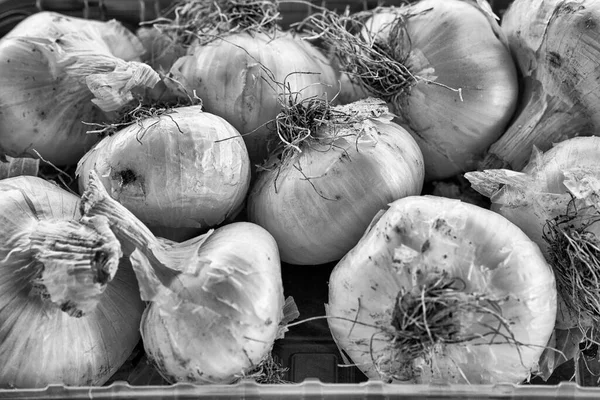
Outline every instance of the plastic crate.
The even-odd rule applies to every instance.
[[[224,399],[370,399],[600,399],[600,388],[586,387],[597,385],[595,377],[589,374],[578,378],[581,385],[567,381],[573,376],[574,366],[572,361],[561,366],[547,382],[534,381],[521,384],[477,385],[398,385],[369,380],[355,367],[343,366],[342,357],[332,338],[326,320],[316,320],[291,328],[283,339],[276,341],[272,355],[287,371],[285,377],[289,384],[268,385],[245,381],[230,385],[212,385],[202,386],[180,383],[169,386],[153,367],[147,364],[141,343],[124,366],[104,387],[67,387],[54,384],[42,389],[0,389],[0,399],[203,399],[207,398]],[[0,0],[0,38],[27,16],[43,10],[60,12],[67,15],[102,20],[116,18],[133,29],[141,22],[154,19],[171,4],[171,0]],[[328,280],[335,263],[318,266],[304,267],[282,264],[285,295],[295,297],[302,319],[325,315],[324,305],[327,301]],[[307,2],[295,2],[291,0],[281,0],[280,9],[284,28],[313,12],[313,6]],[[313,1],[312,4],[339,10],[349,7],[353,11],[365,10],[379,5],[381,0],[335,1]],[[501,15],[511,0],[491,0],[491,4],[496,14]],[[388,0],[384,4],[400,4],[406,2]],[[586,364],[586,359],[582,358],[579,363]]]

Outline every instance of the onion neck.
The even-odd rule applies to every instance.
[[[115,276],[121,255],[121,248],[106,219],[101,217],[83,218],[79,221],[51,220],[43,220],[36,224],[33,231],[29,235],[29,250],[37,270],[32,280],[32,294],[41,296],[43,301],[53,303],[72,317],[80,317],[87,314],[95,308],[107,285]]]
[[[190,268],[195,271],[198,260],[199,248],[210,234],[199,236],[182,243],[172,243],[155,237],[149,229],[134,215],[121,204],[109,196],[105,188],[94,170],[90,172],[89,182],[81,200],[81,213],[89,217],[100,216],[107,219],[113,232],[123,247],[124,255],[130,257],[140,288],[143,301],[159,301],[159,298],[165,299],[169,294],[171,282],[181,273]]]

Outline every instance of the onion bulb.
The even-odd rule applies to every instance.
[[[184,381],[196,383],[230,383],[240,378],[269,357],[274,342],[285,330],[279,325],[283,318],[283,290],[280,263],[276,242],[268,232],[259,226],[248,222],[231,223],[182,243],[176,243],[158,240],[135,216],[109,196],[93,169],[83,197],[83,209],[88,217],[100,216],[108,218],[112,230],[123,245],[125,254],[129,255],[139,282],[142,299],[151,302],[142,319],[141,330],[146,353],[168,382]]]
[[[502,27],[521,74],[524,88],[520,106],[515,118],[506,131],[490,148],[481,168],[486,169],[505,168],[520,172],[528,162],[534,146],[541,151],[549,150],[553,144],[578,135],[596,135],[600,126],[600,71],[597,67],[600,60],[600,3],[593,0],[564,1],[560,0],[514,0],[503,16]]]
[[[100,137],[87,133],[89,127],[84,123],[109,121],[114,116],[109,112],[119,109],[134,98],[132,92],[154,86],[159,80],[158,74],[147,65],[137,61],[144,50],[138,39],[118,22],[87,22],[53,13],[43,13],[24,20],[0,42],[0,154],[0,158],[4,156],[41,158],[56,165],[73,165]]]
[[[493,383],[519,383],[537,369],[537,362],[553,330],[556,311],[556,291],[554,277],[538,246],[515,225],[500,215],[489,210],[457,200],[432,196],[409,196],[392,203],[388,210],[378,216],[356,246],[336,265],[330,277],[327,310],[329,327],[338,346],[367,377],[391,382],[488,384]]]
[[[268,140],[273,137],[266,125],[276,117],[280,109],[277,99],[279,88],[276,83],[282,82],[299,97],[308,98],[326,95],[330,100],[339,89],[337,76],[326,57],[309,42],[290,31],[283,32],[277,25],[279,19],[276,1],[241,0],[236,2],[187,0],[180,3],[175,12],[176,18],[170,22],[154,25],[170,39],[161,38],[161,42],[166,43],[170,40],[172,44],[166,51],[176,52],[179,46],[186,46],[186,54],[175,61],[169,71],[167,85],[184,99],[193,96],[194,91],[203,101],[206,111],[223,117],[235,127],[243,136],[247,146],[252,166],[264,163],[268,155]],[[160,52],[155,56],[165,65],[165,56]]]
[[[475,169],[484,152],[503,132],[514,112],[518,98],[518,84],[515,66],[503,35],[486,2],[463,0],[423,0],[400,7],[381,7],[360,13],[339,15],[330,11],[310,17],[308,25],[316,36],[324,40],[334,53],[341,70],[347,77],[342,81],[344,98],[349,101],[369,95],[379,97],[390,103],[392,112],[398,116],[398,122],[413,134],[423,153],[425,161],[426,180],[437,180]]]
[[[0,236],[0,373],[0,388],[30,388],[56,384],[79,386],[103,385],[126,360],[140,339],[139,326],[144,306],[142,302],[131,265],[123,258],[120,262],[121,247],[104,217],[81,217],[78,197],[40,178],[29,176],[22,176],[0,180]]]
[[[577,137],[560,142],[544,153],[536,149],[530,161],[521,172],[506,170],[488,170],[465,174],[475,189],[492,200],[492,209],[518,225],[529,237],[539,245],[549,263],[553,266],[557,279],[559,302],[556,329],[566,329],[581,327],[585,332],[588,328],[600,326],[600,290],[596,279],[600,274],[600,255],[594,247],[600,238],[600,225],[598,221],[600,205],[596,204],[600,181],[600,137]]]
[[[331,106],[324,101],[312,99],[289,104],[277,117],[277,132],[283,139],[281,151],[273,154],[271,166],[259,172],[249,194],[247,212],[249,221],[259,224],[274,236],[278,244],[282,260],[287,263],[303,265],[316,265],[338,260],[355,245],[375,214],[389,203],[401,197],[420,194],[424,177],[423,156],[416,142],[408,132],[393,122],[385,102],[372,98],[341,106]]]
[[[203,111],[200,105],[155,110],[143,115],[136,121],[101,140],[79,161],[76,173],[79,177],[80,191],[86,190],[90,170],[95,170],[110,194],[157,234],[175,240],[187,239],[235,217],[241,209],[249,187],[250,177],[250,164],[245,144],[237,130],[225,120],[217,116]]]

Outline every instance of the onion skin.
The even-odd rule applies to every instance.
[[[164,377],[171,382],[182,381],[197,383],[228,383],[239,379],[263,360],[269,353],[275,339],[280,338],[284,304],[280,262],[276,242],[270,234],[258,225],[246,222],[231,223],[182,243],[176,243],[158,239],[129,211],[109,196],[93,169],[87,189],[82,196],[82,210],[87,217],[105,217],[110,221],[113,231],[123,245],[124,253],[129,256],[138,279],[142,300],[152,302],[144,315],[141,328],[146,352]]]
[[[42,388],[50,384],[81,386],[99,386],[105,383],[126,360],[140,339],[139,326],[144,305],[140,298],[139,291],[132,268],[127,260],[121,259],[119,267],[114,278],[99,297],[95,308],[78,318],[69,315],[54,304],[35,295],[32,291],[31,279],[36,276],[36,269],[26,250],[21,257],[14,246],[26,237],[20,233],[42,221],[77,221],[81,216],[79,209],[79,198],[39,178],[26,176],[0,180],[0,198],[5,212],[0,217],[0,223],[3,239],[0,246],[0,258],[4,260],[0,265],[0,366],[0,387],[13,388]],[[17,194],[28,196],[32,209],[24,203],[16,202]],[[6,256],[12,250],[12,256]]]
[[[569,203],[574,199],[572,190],[580,184],[571,174],[579,172],[585,181],[595,182],[600,176],[600,165],[598,161],[600,153],[600,137],[575,137],[558,143],[544,153],[535,149],[528,164],[520,172],[498,169],[487,170],[464,174],[475,189],[492,200],[491,210],[500,214],[521,228],[540,248],[545,257],[556,268],[566,268],[554,263],[556,259],[555,251],[544,238],[546,224],[564,216],[568,213]],[[558,284],[558,302],[555,329],[555,347],[561,350],[562,354],[549,350],[545,352],[540,361],[543,377],[547,379],[560,363],[578,357],[580,350],[579,345],[587,336],[586,330],[597,325],[597,317],[583,306],[574,305],[573,298],[574,294],[569,283]],[[585,230],[600,238],[600,224],[594,222]],[[572,229],[578,229],[581,222],[591,222],[586,218],[581,218],[570,223]],[[585,201],[581,205],[581,198],[575,196],[577,208],[585,208]],[[557,276],[565,276],[565,271],[556,270]],[[593,199],[593,192],[588,198]]]
[[[203,261],[197,265],[197,271],[177,277],[168,288],[176,293],[181,293],[190,306],[174,311],[171,306],[155,302],[150,304],[143,316],[141,330],[146,352],[156,367],[169,382],[185,381],[199,384],[232,383],[260,362],[271,350],[279,331],[283,305],[283,291],[277,245],[269,233],[257,225],[244,222],[237,222],[219,228],[203,243],[198,257]]]
[[[289,91],[298,93],[303,98],[326,95],[331,101],[339,87],[336,74],[325,57],[308,42],[295,37],[290,33],[277,32],[274,37],[265,33],[256,32],[251,35],[246,33],[228,35],[202,46],[189,46],[188,55],[178,59],[171,68],[168,83],[175,91],[179,90],[186,99],[195,91],[202,100],[206,111],[223,117],[235,127],[243,136],[247,146],[252,165],[262,164],[268,156],[268,141],[271,131],[264,125],[273,120],[280,110],[277,94],[282,90],[276,86],[282,83],[290,84]]]
[[[424,155],[427,181],[444,179],[476,168],[488,147],[503,134],[515,110],[518,99],[518,83],[515,65],[498,24],[473,1],[453,0],[422,0],[403,8],[391,8],[375,13],[365,24],[366,30],[361,34],[389,41],[390,27],[398,12],[412,14],[406,21],[406,32],[410,40],[410,53],[405,64],[412,75],[419,77],[406,92],[397,94],[388,100],[398,118],[398,122],[413,134]],[[344,93],[348,96],[353,91],[346,89]],[[360,96],[360,90],[354,90]]]
[[[155,86],[159,76],[148,66],[137,61],[145,49],[136,37],[117,21],[85,23],[78,19],[65,17],[51,12],[23,20],[16,28],[15,32],[0,40],[0,152],[0,156],[42,158],[58,166],[73,165],[101,138],[97,135],[88,134],[90,127],[83,122],[99,123],[108,121],[114,116],[103,111],[113,111],[123,105],[105,99],[107,88],[119,92],[120,101],[126,103],[133,99],[130,91]],[[101,104],[106,108],[100,109],[94,102]],[[33,36],[24,36],[29,29]]]
[[[482,163],[481,169],[505,168],[519,171],[527,164],[534,146],[541,151],[549,150],[553,144],[579,135],[597,135],[600,119],[600,98],[598,87],[600,72],[597,67],[600,56],[600,4],[595,1],[580,0],[567,2],[560,0],[515,0],[503,16],[502,27],[523,78],[524,91],[516,117],[502,136],[488,149],[488,154]]]
[[[111,195],[158,234],[174,240],[181,240],[190,238],[235,217],[241,209],[250,184],[250,163],[244,142],[233,126],[220,117],[203,111],[201,106],[176,107],[166,114],[141,120],[102,140],[81,159],[76,172],[79,177],[79,186],[82,193],[86,189],[90,169],[94,169]]]
[[[589,176],[600,177],[600,165],[598,161],[600,154],[600,137],[575,137],[559,143],[544,153],[536,151],[530,161],[520,173],[507,170],[494,170],[465,174],[476,190],[492,199],[491,210],[500,214],[521,228],[541,249],[546,258],[550,260],[549,245],[543,237],[544,227],[548,221],[566,213],[568,204],[572,198],[569,191],[565,185],[566,175],[569,171],[582,170]],[[559,303],[556,329],[568,329],[592,324],[589,315],[580,315],[579,310],[572,310],[559,298]],[[589,226],[588,230],[600,237],[600,223]],[[502,178],[508,174],[513,178]],[[483,185],[489,185],[490,191]]]
[[[303,147],[302,151],[270,170],[260,172],[249,194],[247,208],[248,220],[264,227],[274,236],[279,246],[282,262],[299,265],[316,265],[339,260],[357,243],[374,215],[391,202],[402,197],[419,194],[423,186],[424,174],[423,156],[413,137],[398,125],[386,119],[364,117],[361,121],[350,127],[334,121],[320,132],[321,136],[338,135],[329,143],[312,143]]]
[[[427,356],[412,360],[412,367],[419,373],[411,380],[416,383],[520,383],[533,370],[553,330],[556,311],[556,291],[554,277],[537,246],[521,230],[501,216],[488,210],[456,200],[431,196],[412,196],[395,201],[385,213],[376,219],[360,241],[334,268],[329,281],[328,321],[332,334],[338,345],[370,379],[386,379],[403,360],[390,339],[382,331],[393,332],[391,320],[396,298],[401,288],[409,289],[426,279],[429,275],[445,271],[452,277],[461,278],[466,284],[464,293],[477,292],[499,297],[510,295],[510,299],[501,304],[503,317],[515,323],[510,327],[515,339],[523,345],[517,347],[502,340],[491,345],[486,338],[455,344],[437,344]],[[486,329],[474,322],[482,316],[475,314],[456,317],[474,332],[485,333]],[[416,262],[402,257],[400,250],[414,252]],[[371,351],[369,343],[374,334]]]

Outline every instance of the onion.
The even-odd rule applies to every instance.
[[[166,52],[184,45],[187,50],[186,55],[176,60],[170,70],[166,82],[170,88],[184,99],[193,97],[194,91],[203,101],[206,111],[223,117],[235,127],[243,136],[247,146],[252,166],[264,163],[268,155],[269,129],[265,126],[275,118],[280,109],[277,99],[278,91],[277,82],[284,82],[288,89],[303,98],[327,95],[331,100],[339,87],[336,74],[326,57],[307,41],[292,32],[283,32],[277,25],[278,20],[277,1],[261,0],[219,1],[209,2],[194,0],[182,1],[176,9],[176,19],[154,25],[170,39],[161,39],[162,43],[173,42]],[[160,50],[156,57],[164,65],[168,64]],[[161,49],[160,43],[153,42]]]
[[[0,387],[18,388],[43,387],[49,384],[59,384],[79,386],[103,385],[126,360],[140,339],[139,326],[144,305],[141,300],[131,265],[124,259],[119,261],[122,248],[103,217],[80,218],[79,198],[37,177],[23,176],[0,180],[0,207],[3,211],[0,217],[0,345]]]
[[[277,131],[284,141],[283,154],[277,152],[272,156],[274,165],[259,173],[249,195],[247,212],[249,221],[259,224],[274,236],[278,244],[282,260],[287,263],[305,265],[316,265],[338,260],[355,245],[375,214],[389,203],[404,196],[420,194],[424,177],[423,156],[415,141],[407,131],[393,122],[384,101],[373,99],[364,100],[344,106],[331,107],[324,101],[312,99],[289,104],[278,117]]]
[[[579,135],[597,135],[600,119],[600,98],[598,87],[600,72],[597,67],[600,57],[600,3],[592,0],[581,0],[570,2],[559,0],[515,0],[503,16],[502,27],[523,78],[524,88],[520,106],[515,119],[500,138],[490,147],[481,169],[505,168],[519,171],[528,163],[534,145],[541,151],[549,150],[554,143]]]
[[[322,38],[337,56],[341,70],[347,75],[342,92],[347,101],[370,95],[382,98],[391,104],[391,111],[398,116],[398,122],[413,134],[423,153],[425,161],[426,180],[439,180],[474,169],[488,146],[500,137],[513,114],[518,100],[518,86],[516,70],[502,32],[483,2],[456,0],[422,0],[402,7],[379,7],[373,10],[351,15],[328,12],[310,17],[308,25],[316,36]],[[356,85],[361,88],[348,87],[348,83]]]
[[[95,170],[101,177],[102,182],[112,197],[120,202],[154,231],[162,236],[175,240],[187,239],[235,217],[241,209],[249,187],[250,177],[250,165],[247,150],[239,132],[223,119],[217,116],[203,111],[201,106],[189,106],[163,109],[152,109],[112,135],[104,138],[80,160],[76,173],[79,177],[80,191],[86,190],[90,170]]]
[[[232,223],[182,243],[165,242],[154,237],[149,230],[126,209],[107,194],[96,174],[92,169],[86,191],[82,196],[85,215],[89,217],[108,217],[112,229],[123,245],[124,253],[130,257],[139,282],[142,299],[152,302],[142,318],[141,329],[146,352],[163,376],[168,382],[183,381],[198,383],[229,383],[241,378],[269,358],[274,341],[282,335],[285,329],[280,326],[284,316],[283,290],[279,256],[275,239],[260,226],[246,222]]]
[[[530,161],[521,172],[506,170],[488,170],[465,174],[475,189],[492,200],[492,210],[502,215],[517,225],[535,242],[539,245],[557,277],[557,286],[559,297],[556,330],[572,330],[577,327],[579,331],[574,333],[582,340],[586,338],[595,340],[589,329],[600,327],[600,289],[596,281],[600,273],[600,253],[596,251],[600,233],[600,224],[597,223],[600,211],[596,196],[600,187],[600,137],[580,137],[569,139],[559,143],[544,153],[536,149]],[[574,347],[564,354],[566,359],[573,358],[580,348]],[[576,345],[578,340],[569,339]]]
[[[477,206],[456,200],[432,196],[409,196],[392,203],[389,209],[376,218],[359,242],[334,268],[329,281],[328,322],[333,336],[339,347],[369,378],[400,382],[429,383],[433,382],[478,384],[508,382],[519,383],[537,369],[537,362],[553,330],[556,311],[556,291],[554,277],[539,249],[519,228],[498,214]]]
[[[117,110],[133,99],[132,91],[154,86],[159,80],[158,75],[148,66],[137,61],[144,50],[137,38],[116,21],[104,23],[83,21],[53,13],[43,13],[24,20],[0,42],[0,156],[41,158],[57,165],[72,165],[98,140],[98,136],[86,134],[88,127],[82,122],[101,122],[110,120],[112,116],[101,111],[97,105],[108,111]]]

